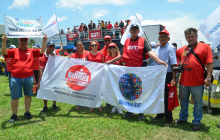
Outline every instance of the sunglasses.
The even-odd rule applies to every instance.
[[[95,45],[91,45],[91,47],[97,47],[98,45],[96,43]]]
[[[28,42],[28,40],[18,40],[21,42]]]
[[[105,40],[105,42],[110,42],[110,40]]]
[[[116,47],[114,46],[112,47],[108,48],[110,49],[116,49]]]

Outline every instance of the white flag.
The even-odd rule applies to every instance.
[[[139,32],[138,36],[140,36],[144,33],[140,23],[138,20],[136,15],[135,15],[128,26],[127,25],[126,31],[123,35],[120,42],[123,46],[124,44],[126,39],[131,37],[131,35],[129,31],[132,24],[137,24],[139,27],[140,32]]]
[[[205,36],[207,40],[211,43],[212,49],[216,48],[220,43],[220,38],[219,40],[220,36],[220,6],[212,13],[211,13],[199,27],[198,30]]]
[[[167,67],[160,65],[161,66],[145,67],[122,67],[114,65],[110,65],[108,68],[108,76],[107,81],[105,85],[104,92],[104,101],[125,111],[136,113],[146,113],[151,114],[164,113],[164,94],[165,80],[167,71]]]
[[[58,26],[56,14],[54,14],[47,23],[45,27],[44,28],[44,33],[46,33],[48,37],[50,37],[54,35],[55,33],[56,35],[56,33],[59,28]]]
[[[10,17],[5,15],[5,32],[8,38],[31,38],[42,37],[44,36],[43,31],[43,27],[42,20],[43,19],[39,18],[35,20],[29,20],[21,19]]]
[[[103,87],[104,87],[102,82],[104,78],[103,78],[107,65],[99,63],[91,62],[79,59],[69,58],[64,57],[60,56],[49,56],[49,58],[42,77],[40,84],[40,88],[37,95],[38,98],[62,102],[72,104],[83,106],[92,107],[100,107],[103,100]]]

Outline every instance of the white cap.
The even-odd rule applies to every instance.
[[[10,49],[16,48],[16,46],[14,45],[10,45]]]
[[[155,42],[151,42],[150,44],[152,47],[156,47],[156,43]]]

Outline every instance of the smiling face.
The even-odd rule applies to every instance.
[[[163,46],[167,44],[170,39],[169,36],[165,33],[161,33],[159,36],[158,40],[160,41],[161,46]]]
[[[84,46],[83,46],[82,42],[78,42],[76,45],[76,51],[79,52],[83,51],[84,50]]]
[[[19,38],[19,45],[21,48],[22,49],[26,49],[27,47],[28,41],[29,40],[25,38],[21,38],[20,40]]]
[[[131,34],[131,36],[135,37],[138,36],[138,35],[140,31],[137,27],[134,27],[129,30]]]
[[[108,48],[109,44],[111,44],[112,42],[112,40],[111,39],[106,39],[105,38],[104,43]]]
[[[118,49],[114,46],[110,47],[109,46],[109,50],[111,55],[115,55],[117,50]]]
[[[49,45],[51,46],[47,46],[47,54],[52,54],[53,53],[55,49],[55,45]]]
[[[91,48],[93,51],[97,51],[98,47],[98,46],[97,42],[93,41],[91,44]]]

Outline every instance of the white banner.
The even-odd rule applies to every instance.
[[[165,80],[167,71],[167,67],[163,66],[139,67],[122,67],[114,65],[110,65],[108,68],[108,76],[105,88],[104,89],[104,100],[105,102],[118,107],[123,110],[135,113],[146,113],[151,114],[164,113],[164,94]]]
[[[211,44],[212,48],[213,49],[219,46],[217,45],[220,45],[220,38],[219,40],[220,36],[220,6],[212,13],[211,13],[199,27],[198,29],[206,38]]]
[[[62,39],[63,46],[67,46],[67,35],[66,34],[62,35],[56,34],[58,35],[54,35],[48,39],[50,40],[48,41],[53,41],[55,43],[55,47],[60,46],[61,46],[60,43],[61,45],[61,41]]]
[[[35,20],[26,20],[10,17],[5,15],[5,33],[6,33],[8,38],[29,38],[44,37],[43,31],[43,27],[42,20],[43,19],[39,18]]]
[[[126,40],[126,39],[131,37],[130,30],[131,25],[133,24],[137,24],[139,27],[140,32],[139,32],[138,36],[140,36],[144,33],[141,25],[136,16],[137,15],[135,15],[128,26],[127,26],[126,30],[121,39],[120,43],[123,45],[124,45],[124,44]]]
[[[57,18],[56,14],[54,14],[47,23],[45,27],[44,28],[44,33],[46,33],[48,38],[49,37],[50,37],[54,35],[54,33],[55,35],[59,28],[58,26],[57,19]]]
[[[40,83],[40,88],[37,95],[37,98],[57,101],[72,104],[83,106],[92,107],[100,107],[103,100],[103,80],[104,80],[103,76],[107,65],[99,63],[99,64],[92,62],[72,58],[68,58],[59,56],[49,56],[49,58]]]

